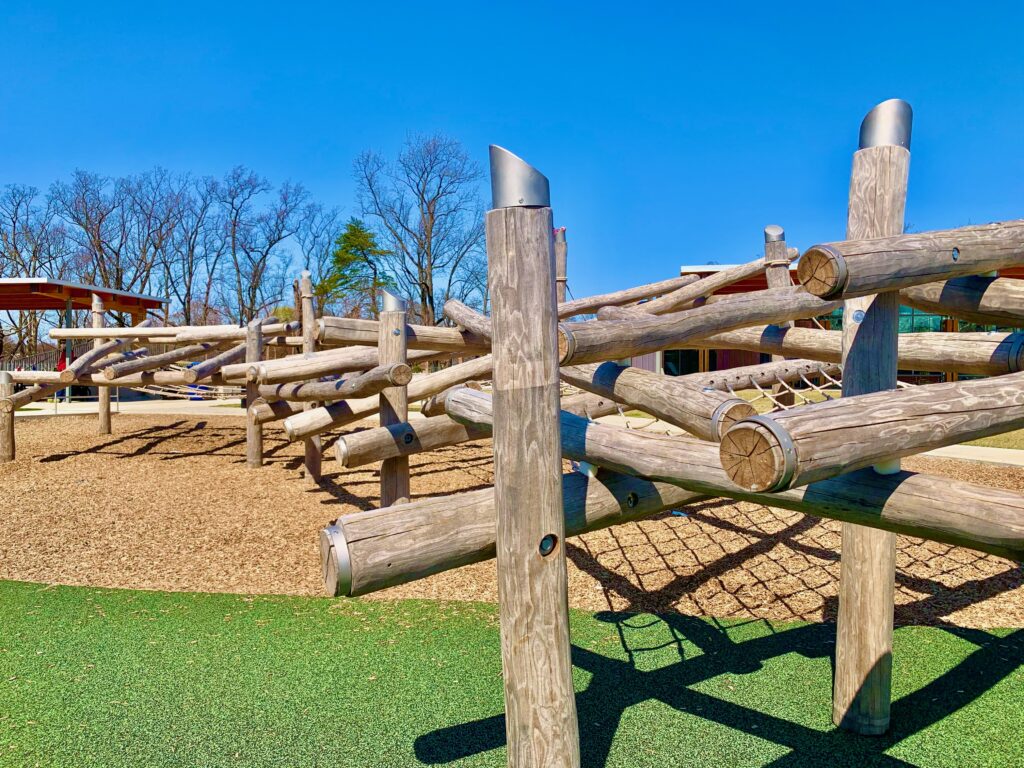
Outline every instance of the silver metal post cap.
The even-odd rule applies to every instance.
[[[550,207],[550,188],[548,179],[536,169],[514,154],[503,148],[496,145],[490,145],[490,166],[493,209],[516,207]]]
[[[861,125],[859,139],[859,149],[881,146],[900,146],[910,150],[913,116],[913,112],[909,103],[901,99],[891,99],[880,103],[867,113]]]
[[[771,242],[778,242],[785,239],[784,229],[778,225],[773,224],[765,227],[764,230],[764,239],[766,243]]]
[[[382,290],[382,311],[389,312],[396,312],[407,311],[408,305],[407,301],[393,294],[386,290]]]

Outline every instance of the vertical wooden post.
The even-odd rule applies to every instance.
[[[311,273],[305,269],[301,274],[299,285],[300,310],[302,326],[302,347],[304,355],[311,356],[316,350],[316,320]],[[304,458],[305,478],[308,484],[318,484],[321,478],[322,450],[321,437],[318,435],[304,440]],[[318,406],[318,403],[306,403],[303,410],[310,410]]]
[[[254,468],[261,467],[263,462],[263,426],[256,421],[254,406],[257,401],[259,386],[257,381],[250,381],[247,376],[246,387],[246,400],[247,430],[246,434],[247,466]],[[246,363],[258,363],[263,357],[263,347],[262,320],[254,318],[247,324],[246,335]]]
[[[554,230],[555,276],[556,274],[556,297],[558,302],[562,303],[566,301],[567,278],[567,252],[566,227],[559,227]]]
[[[769,288],[788,287],[792,285],[784,229],[778,225],[770,225],[764,228],[764,254],[766,281]],[[792,405],[794,401],[793,393],[779,385],[774,385],[772,394],[781,405]],[[791,320],[780,324],[784,328],[791,328],[794,324]],[[783,356],[773,355],[772,360],[783,360]]]
[[[890,712],[895,551],[895,533],[843,523],[842,548],[833,709],[833,721],[841,727],[863,734],[878,735],[888,730]],[[854,154],[849,197],[847,237],[854,239],[902,234],[910,155],[911,111],[907,103],[892,99],[875,107],[865,118],[861,128],[860,150]],[[897,383],[899,303],[897,291],[845,301],[843,319],[843,397],[896,388]],[[899,470],[898,460],[893,466],[878,466],[875,470],[887,473]]]
[[[111,387],[98,387],[98,435],[111,435]],[[92,297],[92,328],[100,328],[104,326],[104,303],[102,297],[94,293]],[[103,339],[95,339],[93,348],[101,346],[105,343]]]
[[[492,298],[495,498],[497,517],[497,569],[509,767],[522,768],[542,766],[579,767],[579,738],[571,668],[562,505],[557,323],[553,237],[547,179],[519,158],[498,147],[491,146],[493,208],[485,217],[489,288]]]
[[[73,346],[73,340],[65,339],[65,365],[70,366],[72,362]],[[65,328],[71,329],[72,325],[72,302],[69,297],[66,302]],[[72,386],[70,385],[64,390],[65,396],[65,401],[70,403],[72,398]],[[58,393],[54,393],[54,398],[55,406],[59,397]]]
[[[15,413],[13,408],[9,410],[5,408],[0,410],[0,464],[14,461],[16,457],[16,450],[14,424]],[[0,400],[14,396],[14,386],[13,379],[10,373],[3,370],[0,374]]]
[[[380,364],[407,363],[407,303],[384,290],[382,311],[380,315],[378,349]],[[383,460],[380,473],[380,504],[382,508],[410,501],[410,476],[408,455]],[[388,387],[379,394],[380,407],[379,414],[380,426],[387,426],[406,422],[408,417],[407,387]]]

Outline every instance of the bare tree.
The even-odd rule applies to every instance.
[[[181,185],[180,200],[170,239],[167,257],[163,263],[167,292],[176,299],[177,318],[186,325],[218,322],[221,318],[213,299],[213,291],[224,249],[223,229],[217,219],[217,181],[208,177],[193,179],[186,177]]]
[[[466,286],[464,271],[471,257],[481,253],[483,244],[482,205],[479,192],[482,171],[455,139],[439,135],[409,137],[394,163],[388,163],[378,152],[366,151],[355,160],[354,169],[361,209],[390,253],[389,267],[396,284],[414,301],[414,311],[421,323],[436,325],[443,302],[457,293],[464,298],[472,298],[459,288]]]
[[[303,268],[310,270],[316,294],[317,309],[319,313],[329,308],[331,296],[320,288],[329,286],[335,242],[341,231],[340,208],[326,208],[318,202],[311,202],[304,207],[296,232],[296,239],[300,253]]]

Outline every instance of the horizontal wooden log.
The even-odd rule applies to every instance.
[[[427,326],[406,324],[407,349],[424,350],[431,350],[469,355],[476,354],[487,354],[490,350],[489,341],[455,328],[439,326]],[[363,345],[376,346],[379,336],[379,321],[368,319],[332,317],[323,317],[318,322],[318,341],[325,345]]]
[[[338,375],[364,371],[379,365],[379,356],[377,348],[363,347],[348,347],[313,353],[308,356],[291,356],[254,365],[244,363],[225,367],[224,374],[232,377],[240,375],[265,385],[309,380],[331,375]],[[407,354],[410,365],[448,358],[451,353],[426,350],[416,350]]]
[[[623,319],[651,314],[658,315],[679,311],[691,307],[695,301],[708,297],[716,291],[738,282],[764,273],[766,266],[764,259],[760,257],[752,261],[717,271],[688,285],[634,307],[598,312],[599,319],[606,320]],[[794,248],[788,255],[791,262],[798,254]]]
[[[445,496],[343,516],[321,534],[321,556],[324,563],[325,589],[329,595],[354,597],[495,557],[496,517],[493,487],[483,490]],[[705,497],[666,483],[654,482],[602,470],[593,477],[577,472],[562,475],[562,491],[566,536],[574,536],[702,501]]]
[[[1024,327],[1024,280],[986,276],[968,276],[906,288],[900,292],[900,302],[921,311],[950,316],[982,325]]]
[[[736,391],[758,387],[772,386],[780,382],[792,383],[824,373],[831,377],[836,378],[842,374],[838,363],[829,363],[815,360],[795,359],[784,359],[762,364],[738,367],[719,371],[690,374],[685,377],[696,385],[710,387],[722,391]]]
[[[185,346],[156,355],[135,357],[135,359],[111,364],[106,363],[101,374],[108,379],[115,379],[122,376],[159,369],[163,367],[205,355],[218,348],[218,344],[210,342],[190,345]]]
[[[862,470],[777,493],[756,492],[736,486],[721,467],[718,445],[684,436],[671,436],[628,430],[586,420],[571,414],[561,413],[561,427],[563,456],[619,472],[675,484],[692,491],[712,496],[724,496],[965,547],[1018,561],[1024,560],[1024,496],[1012,492],[908,471],[885,476],[871,470]],[[491,418],[490,400],[485,394],[463,390],[449,398],[449,415],[463,423],[484,427]]]
[[[244,342],[246,335],[246,327],[228,326],[196,326],[179,329],[175,336],[176,343],[221,342],[229,341]],[[269,318],[264,320],[261,329],[265,337],[284,337],[300,329],[302,324],[298,321],[280,322],[270,322]]]
[[[850,298],[906,288],[932,282],[1024,265],[1024,219],[985,225],[861,240],[849,240],[813,246],[804,253],[798,264],[798,279],[811,294],[826,298]]]
[[[687,377],[670,377],[610,362],[598,365],[568,366],[560,368],[561,379],[572,385],[642,410],[668,423],[675,425],[704,440],[718,441],[729,426],[741,419],[756,415],[755,409],[745,401],[717,390],[693,384]]]
[[[357,400],[337,402],[290,416],[284,423],[285,430],[290,440],[304,439],[333,428],[350,424],[377,413],[379,403],[377,397]],[[492,365],[492,358],[488,355],[423,376],[414,378],[407,386],[407,396],[409,401],[421,400],[455,385],[489,376]],[[410,358],[417,353],[409,353]]]
[[[460,387],[465,386],[474,389],[483,389],[479,383],[472,381],[467,381],[430,396],[421,403],[420,410],[421,415],[428,417],[443,415],[445,412],[445,399],[450,391],[456,387]]]
[[[289,383],[272,385],[260,385],[258,389],[259,395],[268,401],[277,400],[316,402],[322,401],[327,402],[352,398],[366,397],[376,394],[389,387],[396,386],[404,386],[412,380],[412,370],[406,363],[392,363],[394,364],[377,366],[367,371],[334,381]]]
[[[302,404],[279,400],[268,402],[260,398],[250,409],[250,416],[256,424],[264,424],[285,419],[304,412]]]
[[[564,323],[559,325],[561,361],[562,366],[619,359],[682,346],[693,340],[724,331],[760,323],[776,323],[828,314],[840,304],[819,299],[795,286],[790,288],[778,288],[738,295],[735,301],[723,302],[672,314],[645,317],[626,321],[597,321],[582,323]]]
[[[559,319],[566,319],[577,315],[593,313],[602,307],[619,306],[666,294],[679,288],[692,284],[700,278],[696,275],[686,275],[614,292],[576,299],[558,304],[557,310]]]
[[[240,341],[245,339],[245,328],[232,325],[194,326],[155,326],[152,319],[147,319],[144,326],[125,327],[107,326],[99,328],[54,328],[48,333],[53,340],[76,339],[100,339],[137,338],[170,343],[186,343]],[[294,322],[286,323],[268,323],[264,327],[268,336],[283,336],[299,328],[301,324]]]
[[[88,350],[67,365],[65,369],[60,372],[60,382],[70,383],[83,374],[92,373],[99,363],[112,354],[126,349],[135,339],[131,336],[124,336],[103,343]],[[153,321],[145,319],[143,322],[129,330],[143,330]]]
[[[1024,372],[993,378],[925,385],[911,388],[852,396],[738,422],[726,433],[721,446],[722,467],[737,485],[757,491],[773,491],[802,485],[913,454],[1024,427]]]
[[[184,370],[183,373],[187,381],[191,383],[204,381],[216,374],[221,372],[224,367],[245,359],[246,355],[246,344],[243,342],[227,349],[212,357]]]
[[[947,371],[994,376],[1024,370],[1024,333],[979,332],[965,333],[924,332],[899,334],[899,369],[904,370],[931,371]],[[780,328],[776,326],[759,326],[718,333],[679,345],[688,348],[737,349],[831,362],[841,362],[841,332],[801,328]]]
[[[490,344],[493,335],[491,318],[482,314],[466,305],[462,302],[451,298],[445,304],[443,311],[445,316],[459,327]]]

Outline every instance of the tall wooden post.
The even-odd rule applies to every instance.
[[[554,230],[555,275],[556,277],[556,298],[559,303],[564,303],[566,300],[567,278],[567,252],[566,227],[559,227]]]
[[[770,225],[764,228],[764,255],[766,280],[769,288],[788,287],[792,285],[787,247],[783,228],[778,225]],[[794,401],[793,393],[779,385],[774,385],[772,394],[781,405],[792,405]],[[784,328],[790,328],[794,326],[793,320],[778,325]],[[783,360],[783,356],[773,355],[772,360]]]
[[[111,435],[111,387],[98,387],[98,435]],[[92,328],[102,328],[104,324],[104,303],[101,296],[94,293],[92,297]],[[101,346],[105,343],[103,339],[95,339],[94,348]]]
[[[486,215],[486,242],[490,293],[492,297],[495,499],[497,515],[497,569],[509,767],[579,766],[579,739],[571,668],[562,505],[557,322],[552,218],[547,178],[501,147],[490,147],[493,207]]]
[[[70,329],[72,328],[73,317],[72,313],[73,311],[72,302],[69,297],[66,301],[65,328]],[[69,338],[65,340],[65,365],[70,366],[72,362],[73,348],[73,340]],[[65,402],[70,403],[72,399],[72,388],[70,384],[64,391],[65,395]],[[54,397],[55,405],[59,398],[58,394],[54,392]]]
[[[247,378],[246,387],[246,404],[247,426],[246,441],[247,465],[252,468],[261,467],[263,462],[263,425],[256,421],[254,408],[259,394],[259,382]],[[263,347],[262,320],[254,318],[247,324],[246,335],[246,363],[258,363],[263,357]]]
[[[311,356],[316,350],[316,321],[311,273],[305,269],[301,274],[299,283],[300,313],[302,324],[303,353],[307,356]],[[304,458],[305,478],[308,484],[318,484],[321,478],[322,450],[321,438],[317,435],[304,440]],[[311,410],[320,404],[314,403],[306,403],[303,410]]]
[[[384,290],[382,311],[380,315],[378,348],[379,364],[407,363],[407,306],[406,302]],[[383,460],[380,473],[380,504],[382,508],[409,501],[410,491],[409,456],[400,456]],[[379,395],[379,418],[381,427],[407,422],[408,418],[407,386],[385,388]]]
[[[11,462],[15,460],[16,452],[14,424],[15,410],[0,409],[0,463]],[[14,392],[13,378],[9,372],[4,371],[0,373],[0,400],[13,396]]]
[[[842,550],[833,707],[833,721],[839,726],[859,733],[877,735],[887,731],[890,715],[895,549],[895,533],[843,523]],[[908,103],[892,99],[876,106],[865,118],[861,127],[859,150],[854,156],[849,195],[847,238],[883,237],[902,233],[908,178],[912,113]],[[848,300],[844,303],[843,342],[843,397],[896,388],[897,383],[899,302],[896,291]],[[899,470],[898,461],[892,466],[878,466],[876,470],[887,474]]]

